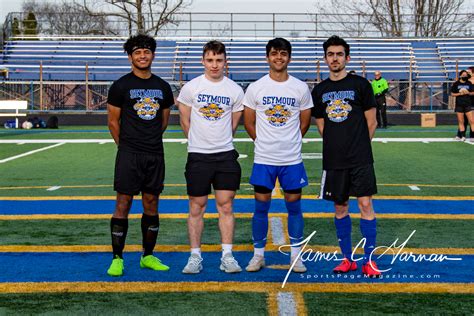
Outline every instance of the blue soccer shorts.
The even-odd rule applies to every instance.
[[[303,162],[298,164],[285,166],[277,166],[254,163],[249,183],[255,186],[263,186],[269,189],[274,189],[276,180],[278,178],[281,188],[285,191],[299,189],[308,185],[308,180]]]

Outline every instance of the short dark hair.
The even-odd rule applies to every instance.
[[[268,57],[270,52],[272,48],[278,51],[282,50],[287,51],[290,57],[291,57],[291,52],[292,50],[291,43],[287,40],[283,38],[274,38],[267,43],[266,48],[266,56]]]
[[[325,56],[326,56],[327,50],[330,46],[343,46],[345,51],[345,55],[348,56],[350,55],[350,47],[348,43],[343,39],[340,37],[336,35],[334,35],[330,37],[323,43],[324,55]]]
[[[214,40],[207,42],[203,47],[203,52],[202,57],[204,58],[207,52],[212,52],[217,55],[220,54],[224,54],[225,58],[226,56],[226,50],[225,46],[222,42]]]
[[[156,47],[156,42],[154,38],[148,35],[140,34],[134,36],[130,36],[124,44],[123,46],[125,53],[126,51],[128,55],[130,55],[137,49],[148,49],[154,53],[155,53]]]

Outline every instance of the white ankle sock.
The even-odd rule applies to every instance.
[[[223,256],[228,253],[232,254],[232,249],[233,245],[231,244],[222,244],[222,256]]]
[[[291,258],[293,258],[297,257],[301,250],[301,247],[291,247]]]
[[[191,254],[195,254],[199,256],[200,258],[201,256],[201,248],[191,248]]]
[[[264,256],[265,248],[254,248],[254,255],[258,255],[263,257]]]

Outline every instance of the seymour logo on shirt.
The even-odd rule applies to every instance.
[[[137,111],[137,115],[144,120],[151,120],[155,118],[158,111],[160,107],[160,105],[157,100],[159,98],[163,99],[163,94],[161,90],[147,89],[134,89],[130,91],[130,99],[138,99],[136,104],[132,107]]]
[[[265,114],[267,117],[268,122],[273,126],[279,127],[285,125],[290,117],[291,117],[291,112],[282,105],[274,105],[265,111]]]
[[[346,99],[351,100],[355,99],[355,91],[343,91],[323,93],[322,100],[325,103],[329,102],[326,108],[326,112],[329,120],[333,122],[338,123],[345,121],[348,117],[350,112],[352,111],[352,107]]]
[[[222,106],[223,105],[230,106],[231,98],[224,96],[218,96],[203,94],[199,94],[197,97],[197,103],[207,103],[198,110],[204,118],[210,121],[216,121],[221,118],[225,111]]]

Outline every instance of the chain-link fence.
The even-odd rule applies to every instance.
[[[11,82],[5,81],[0,86],[0,100],[16,99],[29,101],[29,111],[52,111],[69,112],[74,111],[89,112],[106,110],[107,95],[111,82],[96,82],[92,83],[82,82],[66,82],[62,83],[56,82]],[[392,112],[441,112],[452,111],[454,103],[450,93],[452,82],[431,82],[389,81],[390,88],[386,96],[387,102],[387,111]],[[178,94],[182,83],[173,82],[172,87],[176,96]],[[308,83],[311,89],[316,83]],[[241,84],[245,89],[247,84]]]

